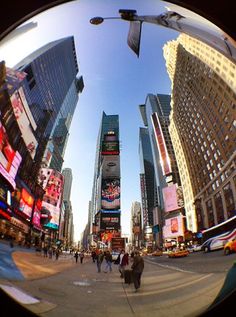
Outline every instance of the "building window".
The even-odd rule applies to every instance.
[[[224,215],[223,204],[221,194],[219,191],[214,197],[215,204],[216,208],[217,222],[220,223],[224,221]]]
[[[223,189],[224,196],[225,200],[227,213],[228,217],[229,218],[233,217],[236,214],[235,209],[235,204],[232,190],[231,185],[232,184],[228,183],[227,184]]]
[[[206,203],[207,214],[208,222],[208,226],[211,227],[215,225],[214,220],[214,215],[213,210],[212,201],[210,198]]]

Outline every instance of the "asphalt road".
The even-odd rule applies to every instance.
[[[181,270],[193,272],[198,273],[225,273],[229,270],[236,259],[236,253],[226,256],[223,254],[223,250],[219,250],[206,253],[202,252],[202,251],[190,253],[187,257],[177,258],[170,258],[166,255],[161,256],[157,257],[148,256],[147,259],[165,267],[174,267]]]

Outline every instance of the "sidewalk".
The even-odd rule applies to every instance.
[[[49,257],[45,257],[41,254],[18,251],[12,253],[12,256],[14,261],[18,268],[21,272],[25,279],[30,280],[38,279],[53,275],[63,271],[70,268],[74,267],[74,259],[72,255],[60,255],[58,260],[55,259],[55,255],[51,260]]]
[[[170,317],[197,316],[196,312],[201,312],[214,300],[224,280],[224,276],[217,274],[204,274],[179,271],[157,265],[145,259],[145,266],[141,288],[138,293],[134,293],[134,286],[125,284],[118,271],[118,266],[114,264],[112,273],[97,272],[96,264],[92,262],[91,257],[85,258],[83,264],[75,263],[75,259],[69,255],[59,257],[59,260],[51,259],[31,253],[16,251],[13,255],[14,260],[24,276],[25,280],[12,281],[8,284],[31,296],[23,305],[40,316],[45,317],[113,317],[118,317],[122,315],[126,317]]]

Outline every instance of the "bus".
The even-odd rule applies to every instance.
[[[231,218],[222,223],[210,228],[203,231],[202,230],[203,239],[203,243],[201,247],[201,249],[205,252],[207,252],[224,248],[224,245],[229,241],[233,240],[236,236],[236,216],[235,216]]]
[[[233,217],[219,224],[207,229],[202,231],[202,242],[204,242],[209,239],[225,233],[228,233],[236,229],[236,216]]]

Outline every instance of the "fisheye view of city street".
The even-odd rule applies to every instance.
[[[232,22],[233,5],[230,0],[228,20],[224,19],[227,6],[219,1],[199,5],[195,1],[129,0],[89,0],[21,2],[10,0],[1,11],[0,42],[0,307],[0,316],[87,317],[117,317],[121,315],[129,317],[199,317],[229,315],[233,309],[236,296],[236,37]]]

